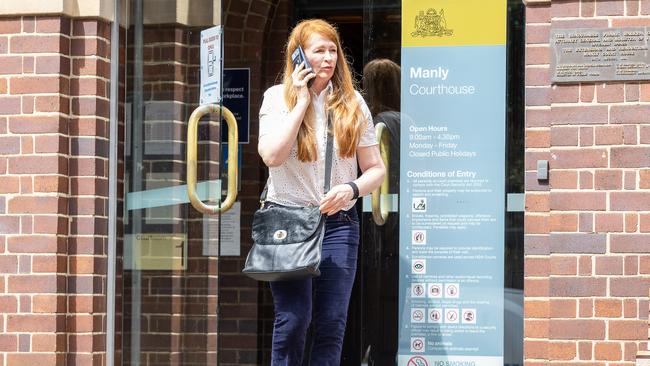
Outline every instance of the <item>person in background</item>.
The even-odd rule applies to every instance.
[[[381,324],[364,335],[363,339],[367,342],[362,347],[367,350],[368,364],[393,359],[397,353],[397,328],[399,312],[397,302],[390,299],[398,294],[398,283],[395,276],[399,271],[399,216],[393,211],[381,226],[373,226],[362,240],[372,242],[372,247],[363,250],[366,256],[362,262],[364,266],[362,272],[365,277],[363,289],[363,302],[372,305],[366,307],[365,316],[369,324]],[[381,123],[385,124],[389,136],[387,173],[389,189],[388,194],[399,195],[400,157],[400,126],[402,117],[400,113],[400,99],[401,67],[390,59],[378,58],[367,63],[363,70],[363,95],[369,106],[375,126]],[[410,322],[410,310],[401,315],[409,314],[406,321]]]
[[[390,193],[399,194],[399,175],[400,171],[399,167],[400,157],[400,123],[401,119],[400,110],[400,95],[401,69],[399,65],[388,59],[379,58],[373,60],[366,64],[363,70],[363,83],[364,97],[367,102],[371,112],[374,124],[384,123],[389,131],[390,139],[389,149],[391,166],[388,171],[389,179]]]

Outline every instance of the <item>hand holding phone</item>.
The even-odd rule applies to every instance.
[[[304,69],[309,70],[310,74],[314,72],[312,67],[308,61],[304,52],[304,51],[300,45],[299,45],[294,52],[293,52],[291,57],[293,65],[294,65],[294,69],[304,62]],[[314,80],[314,77],[307,82],[307,86],[310,87]]]

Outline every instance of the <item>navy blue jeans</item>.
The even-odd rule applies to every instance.
[[[275,317],[272,350],[272,366],[300,366],[303,358],[307,329],[312,322],[313,342],[310,355],[309,365],[318,366],[338,366],[340,362],[342,345],[345,329],[350,296],[355,276],[359,238],[359,224],[356,212],[353,207],[350,211],[341,211],[327,218],[322,250],[322,260],[319,268],[322,274],[318,277],[292,281],[278,281],[270,283],[275,309]]]

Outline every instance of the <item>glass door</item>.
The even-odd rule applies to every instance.
[[[121,361],[123,365],[214,365],[218,363],[219,328],[218,317],[219,289],[219,263],[221,224],[228,214],[227,209],[236,210],[239,206],[233,202],[236,191],[236,162],[231,164],[230,177],[219,176],[226,169],[221,162],[221,121],[219,117],[219,105],[209,105],[199,109],[202,55],[200,51],[201,31],[220,25],[221,1],[203,1],[200,8],[189,6],[194,2],[178,0],[131,0],[128,5],[126,28],[122,41],[125,67],[124,135],[124,197],[121,296]],[[207,65],[220,72],[220,49],[215,49]]]

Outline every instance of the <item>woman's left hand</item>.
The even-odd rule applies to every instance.
[[[351,200],[354,195],[353,188],[346,184],[333,186],[330,190],[321,201],[320,208],[321,213],[327,214],[329,216],[335,214],[346,206]]]

